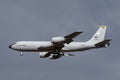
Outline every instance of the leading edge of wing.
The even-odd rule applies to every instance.
[[[72,38],[70,39],[74,38],[80,34],[84,32],[80,32],[76,31],[77,32],[74,32],[63,37],[66,38]]]

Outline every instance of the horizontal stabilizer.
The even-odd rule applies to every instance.
[[[100,47],[106,47],[106,44],[110,44],[108,43],[112,40],[111,39],[107,39],[105,40],[100,42],[94,45],[99,48]]]

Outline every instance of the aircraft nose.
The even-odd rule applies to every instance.
[[[7,46],[11,49],[12,47],[12,45]]]
[[[15,45],[15,43],[12,44],[8,46],[10,49],[13,49],[13,45]]]

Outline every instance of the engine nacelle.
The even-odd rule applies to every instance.
[[[57,42],[64,42],[65,40],[65,38],[63,37],[53,37],[52,40],[52,42],[56,43]]]
[[[57,59],[61,57],[63,55],[57,54],[53,54],[55,55],[50,56],[50,59]]]
[[[110,47],[110,43],[108,43],[104,46],[106,47]]]
[[[50,53],[48,52],[42,52],[40,53],[39,54],[40,58],[45,58],[50,56]]]

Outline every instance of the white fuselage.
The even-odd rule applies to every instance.
[[[20,51],[28,51],[43,52],[47,52],[52,51],[52,49],[53,43],[52,43],[49,41],[21,41],[17,42],[11,45],[10,47],[15,50]],[[79,51],[90,49],[95,47],[94,44],[90,44],[86,42],[72,42],[69,44],[64,44],[64,46],[61,50],[64,52]]]
[[[50,59],[57,59],[63,56],[74,56],[71,54],[67,54],[63,52],[67,52],[80,51],[88,50],[90,49],[97,48],[108,47],[110,45],[109,41],[110,43],[111,39],[106,39],[106,40],[104,39],[106,30],[106,26],[100,26],[100,27],[97,31],[92,37],[91,39],[85,42],[73,42],[73,39],[77,36],[83,32],[74,32],[65,36],[61,37],[53,37],[51,41],[20,41],[13,44],[8,47],[17,51],[20,51],[21,53],[20,52],[21,57],[23,54],[22,52],[27,51],[30,52],[34,51],[35,52],[40,52],[39,54],[40,58],[43,58],[50,57]]]

